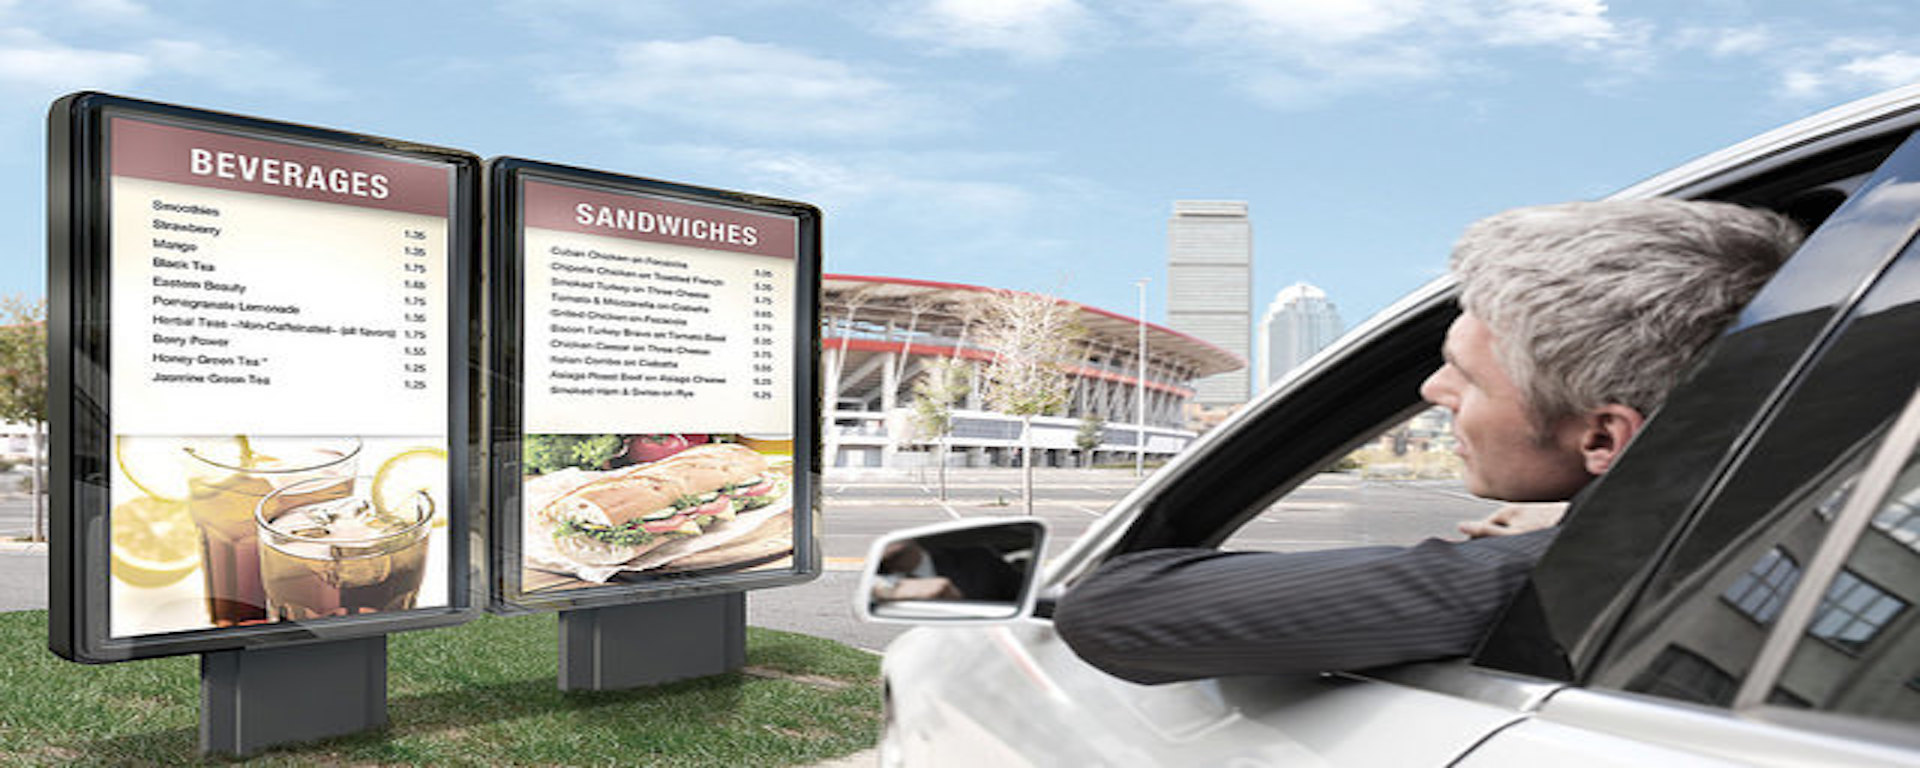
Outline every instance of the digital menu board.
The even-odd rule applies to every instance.
[[[141,657],[323,636],[343,637],[449,623],[470,615],[465,532],[469,333],[464,319],[472,312],[478,161],[468,154],[88,94],[55,105],[55,172],[65,174],[65,198],[56,201],[55,304],[63,304],[76,347],[53,368],[73,385],[61,434],[72,440],[67,517],[73,525],[53,604],[71,611],[53,624],[86,660]]]
[[[819,213],[813,206],[512,159],[493,160],[495,328],[496,387],[494,448],[496,604],[515,607],[577,607],[714,591],[735,591],[803,580],[818,574],[814,513]]]

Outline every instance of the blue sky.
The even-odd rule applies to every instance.
[[[90,0],[0,2],[0,147],[0,295],[44,293],[44,113],[54,97],[88,89],[431,143],[806,200],[826,210],[827,270],[1038,290],[1133,315],[1136,278],[1151,277],[1148,317],[1164,319],[1165,225],[1174,199],[1248,200],[1255,228],[1255,316],[1279,289],[1299,280],[1322,286],[1352,324],[1439,272],[1452,239],[1473,219],[1512,206],[1600,196],[1683,161],[1827,107],[1920,78],[1920,25],[1905,2],[1599,2],[1592,0],[844,0],[830,4],[761,0],[696,3],[563,0],[380,3]]]

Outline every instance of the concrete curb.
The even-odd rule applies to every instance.
[[[47,554],[49,546],[48,542],[0,541],[0,553],[9,554]]]
[[[808,768],[872,768],[879,765],[879,755],[876,747],[841,758],[808,766]]]

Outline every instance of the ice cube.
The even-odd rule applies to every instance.
[[[336,547],[331,548],[335,560],[328,569],[327,580],[330,585],[340,588],[352,588],[372,586],[386,580],[390,572],[392,557],[384,555],[368,556],[368,549],[363,547]]]
[[[347,497],[338,499],[317,502],[307,505],[300,510],[315,523],[324,526],[330,526],[337,522],[354,520],[371,512],[371,506],[365,499],[354,497]]]
[[[399,513],[383,513],[374,515],[364,520],[365,524],[374,534],[388,534],[398,532],[403,530],[416,521],[416,519]]]

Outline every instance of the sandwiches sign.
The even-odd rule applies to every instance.
[[[519,424],[519,519],[505,534],[518,539],[517,562],[502,563],[526,601],[564,600],[585,590],[624,591],[668,580],[679,586],[689,577],[798,574],[795,513],[796,357],[812,339],[798,337],[806,273],[801,264],[809,208],[767,210],[656,184],[511,160],[494,183],[507,185],[519,220],[502,274],[519,274],[520,406],[504,420]]]

